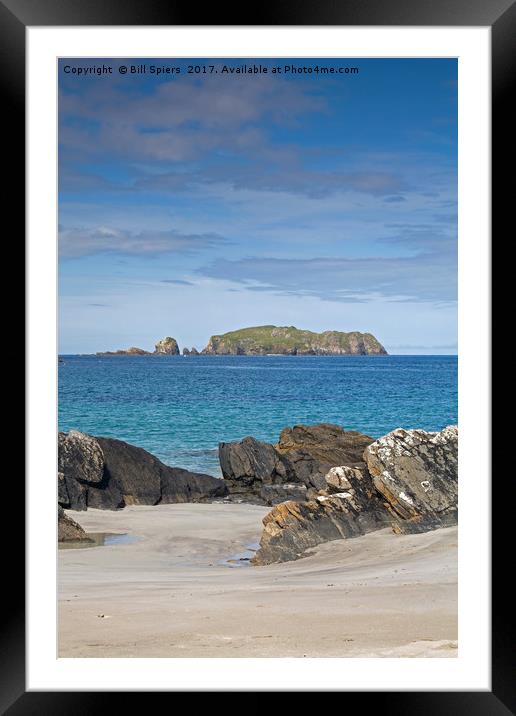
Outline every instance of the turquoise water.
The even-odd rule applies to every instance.
[[[438,356],[256,357],[226,356],[175,357],[123,357],[63,356],[59,368],[59,430],[77,429],[94,435],[115,437],[147,449],[168,464],[220,476],[217,452],[218,442],[238,440],[248,435],[275,443],[282,428],[301,423],[330,422],[378,437],[397,427],[437,430],[457,422],[457,356]]]

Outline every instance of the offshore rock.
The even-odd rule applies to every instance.
[[[131,347],[126,349],[121,349],[114,351],[108,351],[96,352],[96,356],[141,356],[152,355],[147,351],[138,347]]]
[[[154,353],[156,355],[179,355],[180,353],[179,348],[177,342],[174,338],[170,337],[165,337],[156,343]]]
[[[395,518],[393,528],[398,532],[420,532],[457,523],[458,475],[458,430],[456,426],[449,426],[439,432],[429,432],[418,430],[397,429],[369,445],[364,454],[375,487],[385,500],[388,509]]]

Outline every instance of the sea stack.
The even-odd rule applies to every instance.
[[[155,349],[154,354],[159,355],[179,355],[180,353],[179,348],[177,342],[174,338],[168,336],[158,341],[155,345]]]

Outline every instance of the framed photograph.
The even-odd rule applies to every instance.
[[[514,4],[507,0],[480,7],[465,3],[363,3],[353,9],[324,3],[300,10],[292,4],[248,18],[202,15],[169,4],[18,2],[1,3],[4,90],[15,140],[26,145],[27,369],[26,592],[17,579],[3,633],[1,706],[9,714],[93,712],[103,691],[344,691],[384,701],[396,712],[506,714],[515,711],[513,642],[496,589],[507,569],[492,563],[492,540],[509,540],[491,531],[490,318],[491,215],[510,204],[505,183],[491,196],[491,167],[502,168],[511,121],[505,108],[516,27]]]

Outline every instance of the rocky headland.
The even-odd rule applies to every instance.
[[[422,532],[457,524],[458,430],[454,425],[435,433],[418,430],[397,429],[377,440],[360,433],[344,430],[338,426],[321,424],[314,426],[297,426],[285,429],[276,445],[260,442],[249,436],[236,443],[220,443],[219,450],[221,468],[231,498],[274,506],[263,520],[264,528],[259,548],[253,560],[256,565],[292,560],[303,556],[307,549],[327,541],[357,536],[388,526],[398,533]]]
[[[293,326],[285,327],[279,327],[272,325],[245,328],[211,337],[207,345],[201,352],[205,355],[363,355],[386,355],[387,351],[371,333],[352,332],[328,331],[320,333],[299,329]]]

